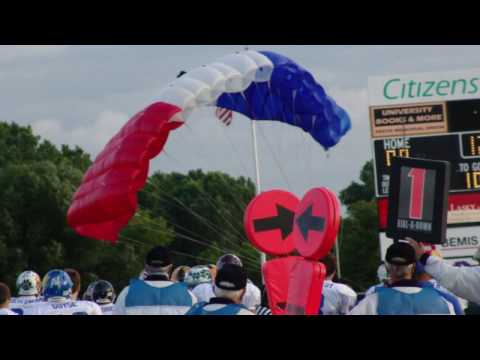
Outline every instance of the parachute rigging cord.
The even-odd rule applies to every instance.
[[[277,121],[303,130],[326,150],[333,148],[352,127],[349,116],[325,91],[309,72],[288,58],[276,53],[248,50],[227,56],[211,64],[181,74],[159,94],[158,101],[132,117],[109,142],[86,173],[82,183],[74,195],[67,217],[69,225],[80,235],[114,243],[118,240],[118,235],[134,215],[138,207],[137,193],[143,188],[147,180],[150,161],[161,153],[172,132],[183,125],[196,108],[207,106],[216,106],[242,114],[253,121]],[[277,165],[288,184],[289,180],[277,159]],[[230,220],[225,224],[231,226]]]

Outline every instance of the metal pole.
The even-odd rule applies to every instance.
[[[261,194],[262,190],[261,185],[259,158],[257,141],[256,128],[256,122],[257,121],[253,120],[251,121],[253,145],[254,159],[256,178],[256,192],[257,196]],[[262,266],[262,268],[266,261],[266,254],[261,252],[260,254],[260,258],[261,266]],[[263,280],[263,275],[262,278]]]
[[[340,240],[343,240],[343,224],[341,224],[341,227],[340,236],[335,245],[336,258],[337,268],[337,274],[339,279],[343,278],[342,277],[341,274],[341,270],[340,251]]]

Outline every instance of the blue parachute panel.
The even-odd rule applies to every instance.
[[[281,55],[271,52],[260,52],[271,60],[274,65],[274,69],[270,82],[254,83],[242,93],[224,94],[218,99],[217,106],[235,111],[244,115],[253,120],[270,120],[283,122],[300,128],[307,132],[327,150],[337,144],[340,140],[351,128],[351,120],[346,111],[337,105],[333,99],[328,96],[322,86],[318,84],[310,73],[291,60]]]

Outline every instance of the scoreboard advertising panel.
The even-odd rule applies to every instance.
[[[392,240],[387,235],[389,220],[389,195],[394,157],[431,160],[449,163],[449,188],[447,208],[447,228],[441,245],[436,246],[447,260],[464,259],[470,260],[480,245],[477,241],[480,237],[480,68],[462,71],[413,74],[369,78],[369,107],[372,148],[374,159],[375,189],[378,205],[380,239],[383,260],[385,246]],[[435,169],[403,168],[398,176],[403,179],[399,192],[396,196],[396,201],[412,194],[412,187],[419,187],[419,178],[429,185],[426,189],[435,188]],[[415,214],[410,212],[421,211],[425,219],[429,218],[433,209],[420,203],[417,208],[409,208],[403,203],[395,205],[395,220],[407,227],[409,223],[398,220]],[[436,196],[433,192],[426,191],[425,203],[431,203],[427,196]],[[427,220],[424,225],[431,223]]]

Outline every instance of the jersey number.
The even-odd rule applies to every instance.
[[[426,169],[413,168],[408,172],[408,177],[411,178],[411,185],[409,213],[409,218],[414,219],[421,220],[423,217],[425,187]]]

